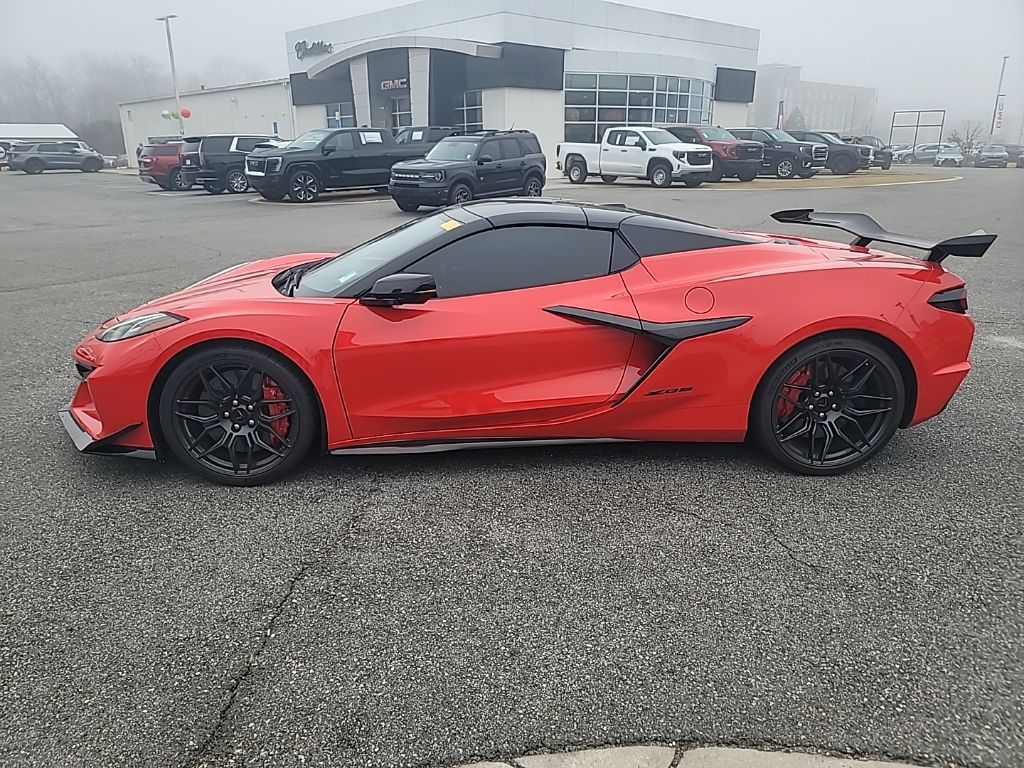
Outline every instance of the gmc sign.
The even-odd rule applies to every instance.
[[[387,79],[380,81],[380,91],[400,90],[408,89],[408,78],[404,78]]]

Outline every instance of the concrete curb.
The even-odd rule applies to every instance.
[[[629,746],[604,748],[523,756],[506,761],[465,764],[454,768],[860,768],[915,768],[911,764],[826,756],[807,753],[766,751],[744,748],[710,747],[705,748],[679,749],[663,746]]]

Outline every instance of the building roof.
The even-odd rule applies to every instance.
[[[286,84],[290,82],[288,78],[277,78],[233,85],[218,86],[207,88],[202,88],[198,90],[184,91],[179,94],[182,98],[221,91],[232,91],[247,88],[253,88]],[[118,106],[134,104],[146,103],[168,99],[175,99],[173,94],[132,100],[120,102]]]
[[[0,124],[0,139],[41,140],[55,140],[76,139],[79,137],[64,124],[2,123]]]

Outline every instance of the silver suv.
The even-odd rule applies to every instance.
[[[81,142],[48,142],[44,143],[15,145],[8,150],[8,163],[11,170],[20,170],[28,174],[37,174],[47,170],[66,169],[79,170],[85,172],[96,172],[104,168],[104,160],[101,154]]]

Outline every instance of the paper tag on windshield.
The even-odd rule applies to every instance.
[[[451,231],[458,227],[462,225],[461,222],[455,221],[457,220],[448,219],[441,224],[441,228],[446,231]]]

